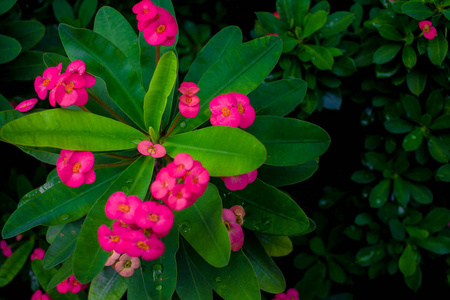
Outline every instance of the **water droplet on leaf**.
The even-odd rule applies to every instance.
[[[155,287],[156,291],[160,292],[162,289],[163,288],[162,285],[158,285]]]
[[[182,121],[184,122],[181,122],[179,126],[182,128],[185,128],[187,124],[185,123],[187,122]]]
[[[161,264],[155,264],[152,266],[152,270],[153,280],[156,281],[162,280],[163,269],[163,265]]]
[[[217,277],[216,276],[215,281],[219,283],[222,281],[221,278],[222,277]]]

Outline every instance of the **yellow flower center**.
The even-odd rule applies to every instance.
[[[72,169],[74,173],[78,173],[81,167],[81,165],[78,161],[73,167],[73,169]]]
[[[159,34],[160,34],[165,31],[166,28],[165,25],[162,24],[158,26],[156,30]]]
[[[139,248],[146,250],[147,250],[151,247],[149,245],[142,241],[139,241],[137,244]]]
[[[129,212],[130,208],[129,209],[129,205],[124,204],[120,204],[118,207],[119,211],[126,213]]]
[[[45,79],[42,84],[43,86],[47,86],[49,84],[50,80],[49,79]]]
[[[238,104],[237,107],[240,114],[243,114],[244,112],[244,108],[242,104]]]
[[[227,107],[223,107],[221,110],[222,114],[226,117],[228,117],[230,115],[230,111]]]
[[[429,25],[425,25],[422,30],[423,30],[424,33],[428,33],[430,30],[430,26]]]
[[[159,216],[156,214],[151,213],[148,215],[148,219],[155,222],[159,221]]]
[[[113,242],[119,242],[120,240],[120,236],[116,235],[112,235],[114,236],[110,236],[110,240]]]

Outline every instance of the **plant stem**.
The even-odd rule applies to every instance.
[[[98,165],[94,165],[93,169],[101,169],[113,167],[123,166],[128,165],[135,161],[134,159],[132,159],[125,161],[116,163],[104,164]]]
[[[165,138],[169,136],[181,118],[181,114],[178,114],[178,116],[171,126],[167,132],[164,137],[165,137]]]
[[[160,57],[160,45],[157,45],[156,48],[156,65],[157,67]]]
[[[100,99],[94,94],[88,90],[88,93],[90,97],[91,97],[100,105],[110,113],[119,121],[127,125],[129,125],[124,119],[108,106]]]

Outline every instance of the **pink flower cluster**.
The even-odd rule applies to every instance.
[[[62,149],[59,157],[56,163],[57,172],[62,182],[68,186],[75,188],[80,186],[83,184],[90,184],[95,181],[96,177],[95,173],[93,169],[94,161],[94,156],[92,152],[88,151],[75,151]]]
[[[166,155],[166,150],[162,145],[158,144],[154,144],[150,141],[149,140],[145,140],[138,143],[138,151],[143,155],[149,156],[149,155],[155,158],[160,158]]]
[[[274,296],[276,297],[271,300],[299,300],[299,294],[297,290],[293,288],[289,288],[285,293],[279,293]]]
[[[152,1],[148,0],[142,0],[133,6],[132,11],[136,14],[136,18],[138,22],[137,26],[139,31],[142,31],[145,39],[150,45],[154,45],[171,46],[175,41],[175,37],[178,32],[178,26],[175,19],[168,11],[161,7],[154,5]]]
[[[35,259],[43,259],[45,255],[45,250],[41,248],[36,248],[30,256],[30,259],[31,261]]]
[[[120,254],[112,250],[108,259],[105,264],[105,266],[110,266],[122,276],[125,277],[129,277],[134,274],[134,270],[138,268],[140,265],[140,261],[138,257],[132,257],[127,254]]]
[[[194,118],[198,113],[200,109],[200,103],[199,105],[200,100],[196,93],[200,90],[196,84],[192,82],[182,82],[178,90],[178,91],[182,93],[180,97],[179,108],[181,114],[185,117],[190,118]]]
[[[58,292],[64,294],[68,292],[75,293],[77,293],[87,288],[88,284],[82,284],[77,280],[76,279],[74,275],[71,275],[70,277],[60,283],[56,286]]]
[[[209,181],[209,172],[204,168],[200,162],[195,160],[187,153],[180,153],[175,156],[173,161],[168,164],[159,171],[150,187],[151,194],[156,199],[162,199],[163,202],[172,209],[178,211],[186,208],[194,204],[198,197],[202,195],[206,189]]]
[[[4,256],[9,257],[12,255],[12,249],[10,248],[5,240],[1,240],[0,243],[0,249],[1,249]]]
[[[425,20],[419,22],[419,27],[422,31],[426,39],[434,39],[437,34],[437,32],[436,28],[432,26],[432,22]]]
[[[52,300],[52,298],[46,293],[41,293],[43,292],[39,289],[32,294],[31,300]]]
[[[256,169],[252,171],[247,173],[234,176],[222,177],[221,178],[224,182],[226,187],[231,191],[240,190],[244,189],[248,184],[254,182],[257,176],[257,171]]]
[[[212,99],[209,105],[209,107],[212,113],[211,116],[210,121],[213,126],[219,125],[246,128],[253,124],[255,117],[255,110],[250,104],[249,98],[245,94],[231,92],[231,93],[219,95]]]
[[[85,71],[86,67],[84,62],[80,60],[75,60],[69,64],[64,73],[61,73],[62,69],[62,63],[60,63],[56,66],[49,67],[45,69],[42,76],[36,76],[34,83],[34,87],[39,99],[44,100],[49,94],[49,103],[54,107],[57,102],[60,106],[65,107],[73,105],[84,106],[88,100],[88,94],[86,89],[92,87],[96,81],[95,77]],[[20,103],[16,107],[16,109],[22,112],[30,110],[38,102],[37,98],[31,98]]]
[[[98,239],[101,247],[106,251],[114,251],[120,254],[127,254],[132,257],[140,257],[145,260],[152,260],[158,258],[163,254],[165,247],[163,243],[160,239],[168,234],[174,222],[174,213],[165,205],[155,201],[150,201],[144,202],[138,197],[133,195],[127,196],[124,192],[119,191],[112,194],[109,198],[105,206],[105,213],[108,218],[115,220],[112,226],[112,230],[104,224],[99,227],[98,232]]]
[[[222,214],[222,220],[226,227],[230,239],[231,247],[231,251],[238,251],[243,246],[244,240],[244,235],[242,227],[243,221],[244,223],[243,217],[245,216],[245,212],[242,206],[236,205],[228,209],[224,208]]]

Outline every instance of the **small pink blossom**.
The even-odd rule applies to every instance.
[[[147,21],[152,19],[156,17],[157,11],[157,9],[153,2],[149,0],[142,0],[133,6],[132,10],[136,15],[136,19],[139,21]]]
[[[255,180],[257,176],[257,171],[256,169],[252,171],[251,172],[239,175],[234,176],[222,177],[221,178],[224,182],[226,187],[231,191],[240,190],[244,189],[247,185],[255,181]]]
[[[197,116],[199,112],[200,108],[200,106],[199,104],[193,105],[188,105],[181,101],[179,103],[179,108],[181,115],[182,115],[187,118],[193,118]]]
[[[145,260],[152,260],[160,257],[164,253],[165,247],[162,241],[159,240],[155,235],[151,235],[147,237],[142,231],[138,230],[132,230],[127,234],[125,238],[126,247],[126,254],[127,254],[133,257],[140,257]]]
[[[32,294],[31,300],[52,300],[52,298],[46,293],[41,293],[43,292],[39,289]]]
[[[245,95],[240,93],[235,93],[233,92],[228,94],[236,99],[237,106],[236,104],[236,106],[240,114],[240,120],[239,127],[244,128],[244,129],[252,125],[255,119],[255,112],[254,108],[250,105],[250,101],[248,97]]]
[[[25,112],[28,111],[33,108],[38,101],[38,99],[36,98],[30,98],[32,99],[25,100],[18,104],[15,108],[17,110],[21,112]]]
[[[107,260],[105,264],[105,266],[111,266],[115,264],[119,258],[120,256],[120,254],[113,250],[111,250],[110,253],[110,255]]]
[[[108,218],[112,219],[116,219],[121,221],[127,224],[134,224],[134,215],[138,207],[143,201],[138,197],[133,195],[127,196],[123,191],[119,191],[114,193],[109,197],[105,206],[105,213]]]
[[[236,218],[236,223],[240,225],[242,225],[244,222],[245,211],[243,207],[240,205],[236,205],[230,208],[230,210],[235,214]]]
[[[64,294],[68,292],[69,290],[68,279],[66,279],[64,280],[56,286],[58,292],[62,294]]]
[[[161,199],[165,197],[171,189],[175,186],[177,182],[176,178],[173,177],[168,173],[166,168],[162,168],[151,185],[150,188],[151,193],[153,197],[157,199]]]
[[[113,227],[113,231],[103,223],[98,230],[98,240],[100,245],[102,249],[109,252],[113,250],[120,254],[124,253],[124,236],[130,232],[125,228]]]
[[[183,177],[186,173],[188,171],[193,167],[194,161],[192,157],[189,154],[185,153],[178,153],[174,158],[173,162],[169,163],[166,167],[168,172],[172,177],[176,177],[178,178]]]
[[[74,275],[71,275],[68,279],[68,284],[67,282],[68,288],[68,290],[73,293],[77,293],[81,291],[83,287],[83,285],[76,279]]]
[[[144,25],[139,21],[138,23],[138,28],[143,28],[143,35],[146,41],[151,45],[157,45],[168,46],[172,45],[175,41],[175,37],[178,32],[178,26],[176,20],[168,11],[161,7],[157,7],[157,13],[154,19],[148,21],[144,21]]]
[[[36,248],[30,256],[31,261],[32,260],[37,259],[43,259],[45,255],[45,250],[41,248]]]
[[[235,98],[227,94],[223,94],[218,96],[217,96],[210,101],[209,107],[212,113],[211,116],[210,121],[213,126],[221,125],[225,126],[238,127],[240,122],[240,114],[237,108],[237,103]]]
[[[224,208],[222,214],[222,220],[228,232],[229,238],[230,238],[231,248],[232,251],[238,251],[242,246],[244,242],[244,236],[243,231],[241,225],[237,224],[236,221],[236,217],[234,213],[229,209]]]
[[[274,11],[276,12],[273,12],[273,15],[279,19],[280,19],[280,16],[278,11]]]
[[[45,99],[48,91],[54,88],[57,82],[58,75],[60,74],[62,66],[62,62],[56,67],[49,67],[43,72],[43,76],[38,76],[35,78],[34,85],[35,90],[38,95],[39,99]]]
[[[8,246],[6,241],[5,240],[1,240],[0,243],[0,249],[1,249],[4,256],[6,257],[10,257],[12,254],[12,249]]]
[[[63,82],[63,83],[56,88],[55,97],[58,104],[63,107],[74,105],[82,106],[87,103],[88,96],[87,92],[84,87],[86,85],[86,81],[83,76],[76,73],[71,73]]]
[[[150,141],[149,140],[140,141],[137,148],[140,153],[147,156],[149,155],[155,158],[160,158],[166,155],[166,150],[162,145],[158,144],[154,144]]]
[[[122,254],[115,265],[114,268],[121,276],[125,277],[129,277],[133,274],[135,269],[137,269],[140,265],[140,261],[138,257],[132,257],[126,254]]]
[[[191,194],[188,188],[183,184],[178,184],[169,192],[168,197],[164,198],[163,197],[163,202],[172,209],[177,211],[182,210],[190,206],[191,202],[189,198],[190,198]]]
[[[278,38],[279,35],[275,33],[269,33],[264,36],[277,36]]]
[[[90,184],[94,182],[96,178],[95,173],[93,169],[94,161],[94,155],[89,151],[74,151],[62,149],[59,157],[56,163],[57,172],[62,182],[70,187],[76,188],[84,184]]]
[[[174,220],[174,215],[172,211],[166,206],[155,201],[148,201],[142,203],[136,211],[135,216],[135,223],[142,228],[151,228],[154,233],[159,237],[162,237],[167,235],[172,227]]]
[[[189,96],[194,96],[200,90],[198,86],[193,82],[183,82],[182,84],[181,82],[179,89],[178,87],[178,91],[184,95]]]
[[[293,288],[291,288],[287,290],[286,293],[279,293],[274,296],[276,297],[271,300],[299,300],[299,294],[297,290]]]
[[[425,38],[428,39],[434,39],[437,34],[436,28],[434,27],[430,21],[424,20],[425,21],[420,21],[419,24],[420,29],[422,30]]]
[[[206,168],[203,167],[198,161],[194,161],[194,164],[191,170],[189,170],[185,176],[184,181],[184,182],[186,186],[189,190],[192,193],[196,194],[203,193],[206,188],[210,178],[209,173]]]

